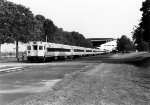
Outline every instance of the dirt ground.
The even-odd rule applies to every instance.
[[[141,61],[141,65],[127,64],[122,64],[104,63],[98,64],[96,65],[92,68],[85,69],[71,74],[66,76],[66,77],[57,83],[53,87],[50,91],[46,93],[33,95],[17,100],[10,104],[11,105],[150,105],[150,59],[146,59],[146,61]]]

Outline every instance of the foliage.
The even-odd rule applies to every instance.
[[[143,1],[142,8],[139,10],[143,12],[141,20],[141,23],[139,24],[141,29],[145,30],[144,31],[142,35],[142,39],[143,38],[145,42],[150,42],[150,28],[149,30],[150,26],[150,0],[146,0],[144,3]]]
[[[49,19],[45,19],[43,26],[44,30],[44,37],[48,36],[47,37],[47,41],[50,42],[54,42],[53,36],[54,38],[54,33],[55,33],[57,28],[54,24],[53,21],[52,21]]]
[[[137,26],[136,30],[134,30],[133,38],[134,42],[136,45],[136,49],[140,51],[148,51],[148,44],[143,40],[142,36],[144,31],[140,29],[142,28],[138,27]]]
[[[36,41],[41,41],[42,40],[44,35],[43,22],[45,19],[45,17],[41,15],[36,15],[35,18],[35,26],[33,31],[32,32],[32,37],[33,39],[31,40]]]
[[[148,49],[148,45],[145,41],[141,41],[136,47],[137,50],[140,51],[148,51],[149,47]]]
[[[90,41],[86,40],[84,36],[81,34],[77,32],[73,31],[74,32],[69,32],[65,31],[61,28],[59,28],[54,24],[52,20],[48,19],[47,20],[44,16],[40,15],[36,15],[35,17],[36,19],[39,23],[37,24],[38,28],[37,30],[42,30],[39,32],[42,32],[41,36],[37,36],[38,34],[35,36],[37,38],[34,40],[45,41],[46,41],[46,37],[47,37],[47,41],[49,42],[63,44],[78,46],[87,47],[93,47],[92,43]]]
[[[9,33],[7,32],[8,30],[8,26],[10,25],[6,23],[7,19],[8,18],[4,17],[6,11],[5,7],[6,7],[4,0],[0,1],[0,44],[2,44],[6,42],[11,42],[11,37],[10,37],[5,34]]]
[[[150,0],[146,0],[145,3],[144,1],[140,10],[140,11],[144,12],[142,14],[141,22],[140,20],[139,27],[136,27],[136,28],[133,33],[133,39],[136,45],[137,43],[137,46],[141,46],[136,48],[138,48],[138,49],[140,48],[141,51],[143,49],[143,50],[147,49],[147,46],[144,46],[148,44],[149,46],[149,50],[150,48],[150,28],[149,30],[150,24]],[[145,48],[142,48],[140,47],[144,47]]]
[[[136,27],[136,28],[133,33],[133,39],[135,44],[138,44],[143,40],[142,35],[143,34],[141,29],[139,28],[141,27]]]
[[[56,31],[57,27],[55,25],[52,20],[48,19],[47,20],[44,16],[40,15],[36,15],[35,17],[38,23],[37,25],[39,28],[38,29],[42,32],[40,38],[35,40],[46,41],[46,37],[47,37],[47,41],[50,42],[54,42],[54,35]]]
[[[18,5],[11,2],[5,1],[1,7],[2,8],[0,14],[1,16],[0,21],[1,25],[1,29],[3,30],[2,34],[12,39],[11,41],[13,42],[17,41],[26,42],[29,40],[30,36],[30,31],[33,29],[34,25],[34,16],[31,11],[27,8],[21,5]]]
[[[74,31],[72,32],[63,31],[63,29],[62,28],[58,28],[55,33],[54,36],[54,42],[57,43],[65,44],[70,45],[76,46],[87,47],[91,47],[92,48],[93,47],[92,43],[88,40],[87,41],[83,35],[79,33]]]
[[[120,39],[119,37],[117,40],[117,50],[120,52],[126,52],[130,51],[135,50],[135,47],[132,41],[128,38],[126,37],[128,36],[122,35]]]
[[[34,23],[35,25],[34,16],[31,11],[27,8],[21,5],[18,5],[11,2],[6,1],[2,1],[0,5],[0,27],[1,31],[0,34],[1,32],[3,37],[10,40],[6,40],[3,42],[1,43],[8,43],[10,42],[15,43],[16,41],[16,57],[18,57],[18,44],[19,40],[21,42],[25,42],[29,41],[31,37],[31,32],[33,28],[34,30]]]

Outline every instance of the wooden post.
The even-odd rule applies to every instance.
[[[16,42],[16,55],[17,61],[19,61],[19,57],[18,50],[18,39]]]
[[[1,57],[1,42],[0,44],[0,59]]]

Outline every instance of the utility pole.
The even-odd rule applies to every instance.
[[[46,43],[47,41],[47,35],[46,37]]]
[[[1,42],[0,44],[0,59],[1,57]]]

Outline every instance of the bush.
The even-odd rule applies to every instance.
[[[148,44],[145,42],[143,41],[141,42],[136,46],[137,50],[142,51],[148,51],[149,49]]]

